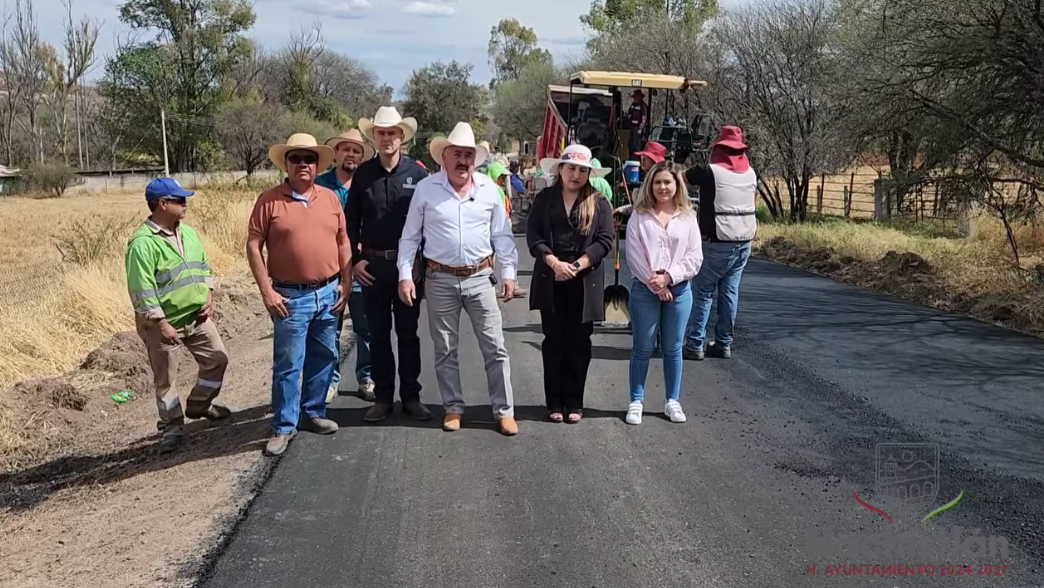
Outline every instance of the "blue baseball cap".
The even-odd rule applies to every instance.
[[[181,198],[185,198],[193,196],[195,192],[185,190],[180,186],[176,180],[172,178],[165,177],[152,180],[145,188],[145,195],[146,201],[150,202],[172,197]]]

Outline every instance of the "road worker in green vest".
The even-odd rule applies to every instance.
[[[147,184],[145,196],[151,215],[136,230],[129,243],[125,259],[128,288],[136,319],[136,329],[146,346],[153,375],[159,416],[158,426],[163,432],[159,453],[171,453],[184,441],[184,418],[223,421],[231,416],[230,409],[212,402],[221,391],[228,361],[227,353],[214,321],[213,280],[208,260],[196,231],[182,222],[187,210],[187,200],[195,192],[184,190],[173,178],[158,178]],[[184,411],[175,385],[179,361],[183,347],[193,355],[198,365],[198,377],[187,398]]]

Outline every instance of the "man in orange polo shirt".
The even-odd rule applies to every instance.
[[[266,308],[273,317],[274,327],[273,371],[272,378],[273,436],[265,447],[268,455],[281,455],[299,429],[321,434],[333,434],[339,427],[325,416],[325,400],[327,388],[338,360],[337,335],[338,318],[349,296],[352,282],[351,248],[339,199],[330,189],[313,184],[318,171],[327,169],[334,159],[334,151],[306,134],[295,134],[284,144],[272,146],[268,157],[288,178],[281,184],[263,192],[256,201],[248,226],[247,258]],[[262,252],[267,248],[267,266]]]

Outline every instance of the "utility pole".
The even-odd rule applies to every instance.
[[[167,144],[167,140],[165,126],[165,110],[161,108],[161,128],[163,139],[164,168],[165,177],[170,177],[168,158]]]

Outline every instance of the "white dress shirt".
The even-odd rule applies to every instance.
[[[420,181],[415,189],[399,244],[397,265],[400,280],[411,280],[416,255],[423,238],[424,242],[423,256],[442,265],[460,267],[476,265],[496,252],[502,267],[502,280],[515,280],[518,258],[513,235],[505,207],[496,186],[488,176],[473,172],[473,183],[466,195],[460,196],[451,185],[445,172],[441,171]]]

